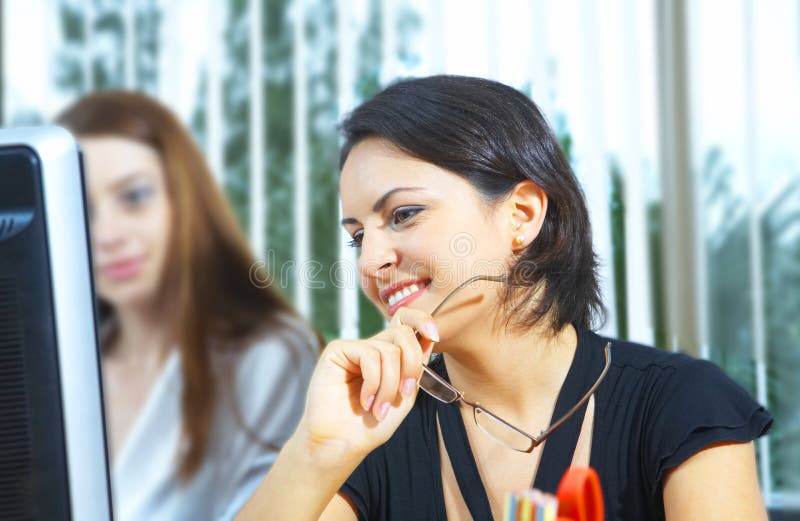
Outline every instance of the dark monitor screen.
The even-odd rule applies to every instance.
[[[90,258],[85,207],[85,197],[78,149],[70,135],[60,128],[0,130],[0,520],[110,519],[111,511]]]

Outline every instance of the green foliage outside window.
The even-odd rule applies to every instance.
[[[775,200],[760,221],[764,269],[763,274],[767,339],[767,373],[769,410],[778,419],[770,436],[771,458],[770,464],[773,470],[773,486],[780,490],[800,490],[800,443],[800,411],[796,398],[800,381],[800,172],[797,172],[794,183]]]

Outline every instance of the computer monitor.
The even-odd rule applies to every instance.
[[[0,520],[111,520],[111,507],[94,302],[84,187],[79,149],[69,132],[57,127],[0,130]]]

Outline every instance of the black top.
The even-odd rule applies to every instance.
[[[611,346],[612,365],[596,393],[590,464],[599,473],[608,520],[663,520],[662,479],[665,471],[679,465],[700,449],[722,441],[747,442],[765,434],[772,424],[772,417],[738,385],[711,363],[626,342],[613,340]],[[475,521],[492,520],[489,503],[470,448],[462,418],[456,404],[444,405],[421,391],[412,410],[389,441],[369,454],[340,489],[355,505],[361,521],[446,520],[436,422],[437,412],[444,441],[462,494]],[[558,418],[569,410],[592,385],[602,370],[604,363],[603,347],[608,340],[590,332],[579,332],[578,347],[556,403],[553,418]],[[571,461],[585,411],[585,406],[549,438],[543,449],[534,487],[553,494]],[[444,357],[440,357],[430,365],[447,379]]]

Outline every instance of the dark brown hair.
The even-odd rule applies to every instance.
[[[521,92],[500,83],[480,78],[442,75],[396,82],[357,107],[341,125],[345,140],[340,159],[341,168],[353,146],[370,136],[385,139],[407,154],[452,172],[468,180],[486,201],[493,203],[506,198],[520,181],[531,180],[548,195],[548,209],[541,231],[510,269],[505,301],[514,323],[522,326],[545,325],[555,331],[570,323],[579,329],[591,329],[596,320],[605,318],[597,277],[597,260],[592,245],[592,237],[587,206],[577,180],[552,131],[536,105]]]
[[[211,366],[212,350],[230,348],[269,327],[287,327],[277,323],[280,314],[295,314],[277,291],[252,284],[249,273],[255,260],[199,149],[183,126],[167,108],[145,95],[123,91],[103,91],[83,97],[64,111],[56,120],[78,136],[112,135],[134,140],[153,147],[158,153],[163,164],[168,194],[173,210],[174,219],[166,265],[162,274],[159,303],[172,325],[171,339],[179,346],[183,381],[182,403],[182,432],[187,443],[186,450],[180,453],[180,476],[185,480],[191,477],[199,468],[208,446],[218,389]],[[113,307],[99,299],[100,330],[106,332],[101,339],[105,349],[111,348],[117,333]]]

